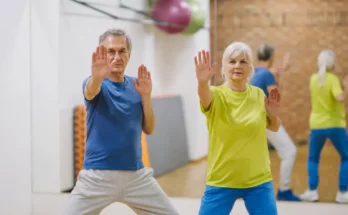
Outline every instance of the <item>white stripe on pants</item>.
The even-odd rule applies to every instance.
[[[178,213],[170,201],[153,176],[153,168],[144,168],[137,171],[123,171],[101,170],[82,170],[80,171],[76,185],[70,195],[68,204],[65,213],[67,215],[97,215],[107,206],[115,202],[120,202],[128,205],[137,215],[177,215]]]
[[[267,137],[269,141],[274,147],[278,154],[281,160],[280,175],[280,188],[278,188],[282,191],[290,189],[290,186],[291,176],[294,164],[296,159],[297,149],[295,145],[283,126],[282,124],[277,132],[273,132],[269,130],[267,130]]]

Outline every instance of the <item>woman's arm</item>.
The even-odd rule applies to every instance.
[[[281,122],[281,121],[279,117],[267,116],[268,125],[267,128],[268,129],[274,132],[277,132],[279,129]]]
[[[265,97],[265,107],[267,114],[267,118],[268,124],[267,129],[268,129],[275,132],[279,129],[281,121],[279,117],[280,101],[280,96],[281,98],[280,92],[278,88],[273,88],[269,94],[269,98]]]
[[[198,93],[200,100],[200,102],[204,109],[209,109],[210,105],[212,101],[213,96],[210,90],[208,83],[199,83],[198,86]]]
[[[348,93],[348,76],[347,76],[343,79],[342,84],[342,90],[344,91],[335,97],[338,102],[342,102],[343,103]],[[333,94],[336,91],[341,91],[340,87],[336,86],[333,89]]]

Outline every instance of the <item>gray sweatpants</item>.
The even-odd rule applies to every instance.
[[[98,170],[81,170],[78,176],[76,185],[70,195],[65,215],[97,215],[107,206],[115,202],[120,202],[128,205],[137,215],[177,215],[179,214],[170,201],[153,176],[153,168],[144,168],[137,171],[120,171]]]

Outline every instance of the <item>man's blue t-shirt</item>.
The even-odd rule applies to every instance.
[[[267,87],[271,86],[272,85],[276,85],[276,81],[272,73],[268,69],[260,67],[256,68],[255,69],[255,73],[253,77],[251,78],[250,83],[252,85],[261,88],[264,92],[267,97],[269,96],[269,91],[268,93]]]
[[[100,92],[93,100],[89,101],[85,99],[85,103],[87,112],[87,132],[86,149],[83,168],[86,169],[111,170],[137,170],[144,167],[142,160],[141,137],[142,131],[143,111],[141,98],[134,86],[133,81],[135,78],[129,76],[125,76],[125,81],[121,83],[113,82],[106,78],[102,83]],[[87,82],[88,78],[83,81],[83,91]]]

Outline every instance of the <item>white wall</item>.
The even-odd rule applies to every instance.
[[[0,48],[0,82],[1,101],[0,110],[0,143],[1,147],[0,154],[0,167],[1,171],[0,182],[0,214],[14,214],[29,215],[31,210],[31,150],[30,143],[31,139],[30,130],[30,26],[30,4],[29,0],[11,0],[0,6],[0,23],[1,33]]]
[[[60,28],[59,24],[60,14],[60,0],[31,0],[31,29],[32,33],[31,42],[32,80],[32,156],[33,192],[60,192],[60,148],[59,144],[61,134],[59,127],[60,114],[59,105],[59,75],[60,71],[59,58],[59,34]]]
[[[90,75],[90,63],[91,55],[98,44],[98,36],[107,29],[114,27],[123,28],[131,36],[133,43],[133,52],[126,73],[130,75],[136,75],[138,66],[144,62],[152,72],[154,86],[153,95],[180,94],[183,98],[189,146],[189,152],[191,159],[197,159],[207,154],[208,141],[205,120],[199,110],[193,58],[199,49],[209,49],[209,31],[203,30],[193,36],[173,35],[167,35],[142,24],[110,19],[99,13],[68,0],[58,1],[33,0],[33,46],[33,66],[35,73],[33,80],[33,85],[38,86],[33,93],[33,175],[34,192],[58,192],[71,188],[73,184],[73,138],[72,127],[74,106],[83,104],[82,89],[81,85],[84,78]],[[121,17],[136,18],[142,19],[142,16],[127,10],[98,6]],[[144,9],[146,1],[134,0],[122,1],[133,8]],[[110,0],[93,0],[97,2],[117,6],[120,1]],[[207,26],[209,23],[209,1],[202,0],[207,13]],[[50,18],[54,20],[50,24],[46,21]],[[38,61],[43,56],[43,62]],[[58,16],[57,11],[61,11]]]

